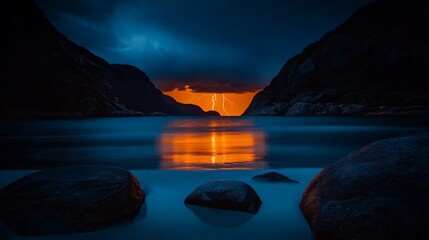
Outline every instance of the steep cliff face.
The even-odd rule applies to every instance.
[[[113,96],[108,92],[108,87],[103,80],[103,68],[108,67],[109,63],[69,41],[52,26],[33,1],[3,1],[0,14],[1,24],[4,34],[0,39],[1,61],[0,116],[5,117],[84,117],[109,115],[115,112],[122,114],[134,114],[132,111],[114,101]]]
[[[165,96],[145,77],[141,78],[135,77],[136,73],[146,76],[141,71],[131,67],[121,67],[112,65],[83,48],[71,42],[55,29],[32,0],[23,0],[17,1],[7,0],[1,2],[0,15],[0,23],[3,33],[0,42],[1,61],[0,66],[0,118],[80,117],[109,116],[124,116],[137,115],[154,111],[170,114],[184,114],[201,115],[205,112],[196,106],[184,106]],[[141,95],[136,94],[131,98],[121,100],[120,96],[127,96],[126,91],[132,92],[136,86],[145,93]],[[155,102],[167,102],[163,105],[155,104]],[[149,96],[158,97],[152,101]],[[111,89],[112,84],[119,90]],[[124,107],[124,102],[130,105]],[[113,82],[109,85],[106,80]],[[135,106],[135,111],[131,110]]]
[[[244,115],[403,115],[429,114],[429,69],[429,2],[421,0],[402,1],[398,0],[378,0],[362,8],[336,29],[326,34],[318,41],[305,48],[302,53],[289,60],[279,73],[264,90],[256,95]]]

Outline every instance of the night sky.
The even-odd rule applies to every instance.
[[[71,40],[113,63],[120,63],[134,65],[144,71],[161,90],[168,91],[177,88],[182,89],[187,84],[195,92],[253,92],[267,85],[289,58],[301,52],[306,45],[319,39],[324,33],[335,28],[356,10],[370,1],[366,0],[327,0],[323,1],[307,0],[194,0],[36,0],[39,5],[54,25]]]

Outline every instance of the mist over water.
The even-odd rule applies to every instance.
[[[143,117],[141,118],[101,118],[95,119],[59,120],[3,121],[0,127],[0,168],[33,169],[41,169],[46,167],[79,164],[106,164],[119,166],[131,169],[173,169],[190,170],[233,169],[237,170],[246,169],[323,167],[374,141],[386,138],[413,134],[429,130],[428,119],[414,118],[358,118],[324,117],[233,117],[224,118],[196,117]]]

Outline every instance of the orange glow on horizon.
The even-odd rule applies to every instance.
[[[253,92],[237,93],[224,93],[220,92],[212,93],[201,93],[195,92],[187,86],[185,90],[181,90],[175,89],[173,91],[163,92],[163,93],[172,97],[177,101],[182,103],[189,104],[194,104],[199,106],[205,111],[213,110],[218,112],[223,116],[240,116],[246,109],[250,103],[254,96],[258,91]]]

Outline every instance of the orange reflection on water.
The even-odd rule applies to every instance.
[[[183,169],[190,170],[194,169],[198,170],[209,169],[243,169],[266,168],[266,163],[262,160],[265,154],[265,136],[263,132],[252,129],[246,130],[244,128],[237,131],[231,131],[228,126],[235,128],[234,125],[222,120],[213,120],[208,122],[204,121],[188,125],[182,121],[177,122],[174,127],[179,127],[181,131],[167,131],[161,136],[160,143],[160,151],[162,159],[161,164],[161,168],[166,169]]]

